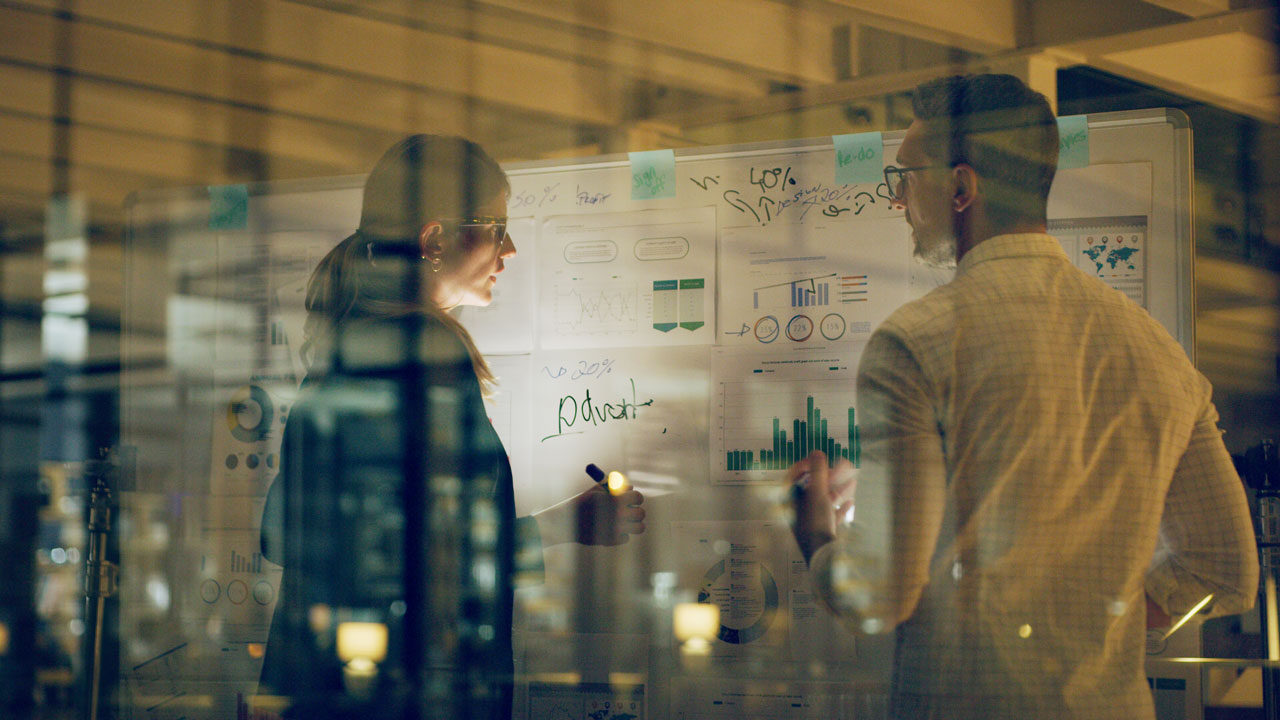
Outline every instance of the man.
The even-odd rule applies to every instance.
[[[792,469],[797,488],[795,536],[813,571],[818,595],[854,628],[867,634],[897,629],[892,705],[895,718],[1153,718],[1155,712],[1143,669],[1147,603],[1178,617],[1209,595],[1213,614],[1240,612],[1253,605],[1259,574],[1246,498],[1220,437],[1209,385],[1166,331],[1124,296],[1075,268],[1046,228],[1046,204],[1059,150],[1056,123],[1046,100],[1012,76],[981,75],[942,79],[916,89],[915,118],[886,177],[912,231],[917,258],[936,263],[959,259],[955,280],[892,314],[873,334],[862,357],[857,384],[863,443],[854,527],[838,534],[832,502],[839,484],[818,452]]]

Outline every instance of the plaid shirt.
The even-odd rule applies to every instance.
[[[1073,266],[1052,235],[1024,234],[988,238],[962,257],[955,281],[899,309],[877,329],[864,351],[857,386],[864,447],[854,531],[820,550],[812,560],[817,592],[830,607],[863,632],[897,628],[893,698],[896,717],[1149,718],[1155,715],[1144,672],[1145,592],[1176,617],[1212,592],[1214,613],[1242,612],[1254,603],[1259,575],[1252,522],[1242,486],[1221,439],[1209,384],[1166,331],[1139,306]]]

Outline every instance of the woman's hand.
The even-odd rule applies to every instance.
[[[576,542],[586,545],[602,545],[609,546],[625,544],[631,535],[641,535],[645,529],[644,521],[646,513],[642,506],[643,497],[640,492],[629,488],[615,494],[600,484],[570,499],[575,504],[576,526]]]
[[[545,546],[574,542],[585,545],[615,546],[627,543],[630,536],[643,533],[645,514],[642,494],[634,489],[626,489],[614,494],[602,485],[596,485],[581,493],[534,515]]]

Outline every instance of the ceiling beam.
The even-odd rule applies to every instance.
[[[667,48],[763,73],[774,79],[803,85],[829,83],[839,77],[833,62],[833,24],[829,16],[795,4],[761,0],[649,0],[641,3],[619,0],[478,0],[477,5],[500,8],[629,40]]]
[[[55,89],[59,77],[49,70],[0,62],[0,111],[106,130],[116,130],[157,138],[246,151],[332,168],[337,175],[366,171],[385,148],[400,137],[400,133],[310,119],[83,76],[68,80],[70,105],[67,117],[57,117]],[[261,127],[262,132],[250,135],[234,132],[241,127]]]
[[[254,153],[244,167],[229,167],[225,149],[212,146],[69,123],[66,127],[68,155],[65,159],[72,164],[120,171],[157,179],[171,185],[225,184],[254,181],[260,178],[264,170],[270,170],[272,177],[320,177],[338,174],[335,167]],[[31,157],[46,162],[53,160],[55,126],[46,119],[0,112],[0,152]]]
[[[1041,69],[1047,61],[1053,60],[1037,49],[977,59],[962,63],[950,63],[929,67],[861,77],[807,90],[775,95],[757,101],[713,104],[663,116],[655,120],[683,129],[789,112],[825,105],[901,93],[910,93],[915,86],[926,81],[949,75],[974,72],[998,72],[1014,74],[1032,81],[1043,74]]]
[[[770,90],[770,81],[786,75],[753,69],[724,59],[709,56],[699,49],[674,48],[662,44],[637,40],[505,8],[446,0],[424,3],[417,0],[385,0],[381,2],[351,2],[347,0],[291,0],[296,2],[348,14],[419,29],[467,37],[477,42],[540,54],[602,69],[609,73],[725,99],[762,96]]]
[[[1277,74],[1277,56],[1273,33],[1277,17],[1270,10],[1244,10],[1166,26],[1057,46],[1048,50],[1068,62],[1087,65],[1235,112],[1273,123],[1280,119],[1280,78]]]
[[[525,122],[535,127],[554,121],[549,114],[532,116],[450,95],[372,79],[213,49],[82,22],[69,22],[41,12],[29,12],[0,7],[0,58],[29,67],[69,73],[76,79],[82,77],[170,93],[304,119],[315,119],[358,128],[369,128],[399,135],[423,131],[474,135],[497,126],[508,127]],[[267,129],[260,124],[229,129],[259,143]],[[67,59],[59,58],[57,51],[59,36],[74,50]],[[195,122],[212,125],[212,120],[196,117]]]
[[[1191,17],[1197,18],[1231,11],[1231,0],[1143,0],[1148,4]]]
[[[558,114],[562,119],[595,124],[620,123],[621,95],[612,78],[596,67],[437,32],[430,32],[279,0],[79,0],[72,5],[78,28],[95,25],[120,32],[148,33],[154,40],[220,51],[240,51],[225,54],[228,68],[250,58],[294,63],[300,68],[343,73],[355,78],[379,81],[546,114]],[[297,91],[303,89],[267,76],[259,86],[264,93]],[[368,98],[349,93],[337,106],[361,104]],[[59,0],[32,0],[52,11],[63,5]]]
[[[803,4],[809,7],[821,7],[842,19],[978,54],[988,54],[1011,51],[1018,47],[1017,36],[1018,13],[1015,0],[949,0],[943,8],[934,0],[897,0],[891,3],[880,0],[812,0]]]

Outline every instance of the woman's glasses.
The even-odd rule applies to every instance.
[[[489,229],[488,238],[496,243],[501,243],[506,237],[508,218],[495,216],[476,216],[472,217],[445,219],[441,221],[451,223],[460,228],[484,228]]]

